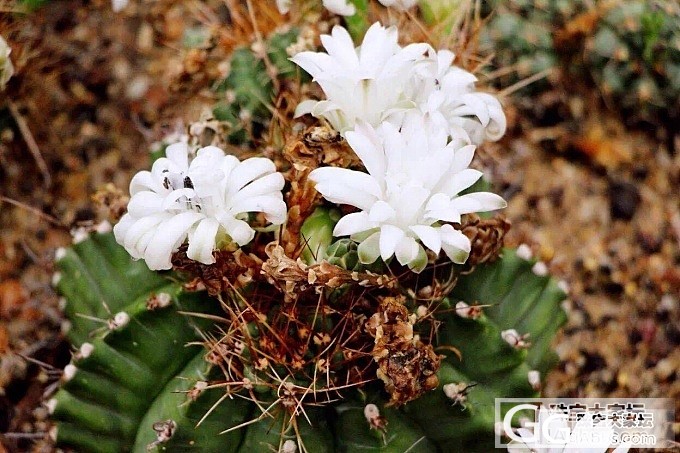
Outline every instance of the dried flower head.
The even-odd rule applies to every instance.
[[[218,242],[230,240],[242,247],[253,239],[255,232],[246,221],[248,212],[262,212],[267,220],[276,225],[284,223],[286,218],[286,207],[281,193],[284,183],[283,176],[277,172],[273,162],[265,158],[251,158],[241,162],[236,157],[227,155],[220,149],[212,146],[199,149],[194,159],[189,161],[189,149],[186,143],[176,143],[167,148],[165,158],[160,158],[154,163],[151,171],[143,171],[134,176],[130,184],[131,199],[128,205],[128,211],[114,228],[115,239],[123,245],[133,258],[145,260],[151,270],[171,269],[171,256],[188,239],[187,257],[205,264],[215,263],[213,252],[217,247]]]

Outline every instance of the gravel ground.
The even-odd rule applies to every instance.
[[[133,5],[116,16],[106,0],[89,2],[55,2],[19,21],[0,11],[1,34],[11,43],[17,76],[11,80],[0,110],[0,239],[0,427],[0,451],[52,451],[45,435],[49,428],[41,401],[51,391],[71,353],[61,334],[65,327],[51,283],[53,250],[70,242],[69,230],[76,225],[101,218],[90,197],[108,182],[124,189],[132,174],[146,165],[149,145],[185,122],[196,119],[215,100],[208,88],[224,69],[220,63],[242,36],[252,32],[246,19],[232,16],[232,26],[222,30],[216,26],[226,20],[224,5],[232,2],[155,2],[142,6]],[[538,99],[506,98],[511,131],[504,140],[479,150],[478,164],[490,174],[498,191],[510,202],[505,214],[514,223],[506,241],[511,247],[526,243],[557,277],[570,286],[570,298],[565,304],[570,320],[554,343],[561,360],[544,389],[546,396],[653,396],[680,399],[680,155],[647,131],[629,129],[598,103],[586,87],[569,97],[558,89]],[[197,25],[209,28],[217,45],[205,50],[186,51],[179,44],[186,28]],[[557,103],[568,111],[546,127],[535,107]],[[259,21],[262,34],[279,25],[276,13]],[[27,128],[9,128],[10,118]]]

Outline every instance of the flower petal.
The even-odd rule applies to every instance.
[[[440,234],[442,241],[442,248],[451,261],[458,264],[463,264],[468,258],[471,248],[471,244],[469,239],[462,232],[455,230],[452,226],[447,224],[442,226],[440,229]]]
[[[282,174],[277,172],[278,173],[272,173],[252,181],[231,197],[230,200],[233,203],[249,198],[264,195],[273,195],[280,194],[285,184],[284,178]]]
[[[150,171],[141,171],[132,178],[129,187],[130,194],[133,196],[137,193],[143,191],[152,191],[157,193],[161,193],[167,190],[163,186],[162,182],[157,179]]]
[[[410,228],[417,236],[427,248],[438,254],[441,249],[441,239],[439,231],[435,228],[430,226],[422,225],[415,225],[410,227]]]
[[[185,212],[172,217],[161,223],[146,249],[144,258],[149,269],[154,270],[169,269],[172,267],[171,262],[172,253],[180,246],[187,236],[189,230],[198,221],[205,217],[195,212]]]
[[[385,262],[394,255],[397,246],[405,236],[405,234],[403,230],[393,225],[382,225],[380,232],[380,240],[379,244],[380,248],[380,255]]]
[[[138,218],[142,217],[163,211],[163,206],[165,198],[156,193],[149,191],[142,191],[133,195],[128,204],[128,213],[132,216]]]
[[[317,183],[315,187],[318,192],[322,194],[324,198],[333,203],[351,205],[363,210],[369,210],[377,200],[375,196],[363,191],[356,187],[350,186],[344,184],[334,183],[329,181],[327,182]]]
[[[409,265],[418,255],[419,249],[421,248],[413,238],[406,236],[401,239],[397,246],[395,250],[395,255],[399,263],[403,265]]]
[[[453,199],[451,205],[461,214],[476,212],[485,212],[500,209],[507,207],[507,203],[503,198],[496,194],[488,192],[475,192],[457,197]]]
[[[270,159],[254,157],[244,160],[232,170],[228,176],[227,186],[228,185],[227,197],[233,195],[250,182],[265,175],[276,171],[275,165]]]
[[[369,173],[375,177],[380,177],[385,174],[386,169],[385,154],[379,137],[373,127],[366,123],[358,123],[353,131],[346,132],[346,138],[350,146],[361,160]]]
[[[349,186],[368,193],[377,197],[381,197],[382,191],[377,181],[370,175],[363,172],[341,168],[331,167],[322,167],[314,170],[309,174],[309,179],[317,183],[330,181]]]
[[[381,235],[379,231],[374,233],[360,243],[357,249],[359,259],[362,264],[371,264],[375,262],[380,255],[380,239]]]
[[[188,159],[188,155],[189,151],[188,144],[183,142],[179,142],[170,145],[166,147],[165,153],[168,159],[177,165],[180,169],[185,170],[189,167]]]
[[[220,224],[224,227],[226,232],[239,246],[243,246],[250,242],[254,238],[255,232],[246,221],[237,219],[226,213],[224,213],[217,218]]]
[[[196,228],[189,233],[189,243],[187,251],[187,256],[191,259],[206,264],[211,264],[216,261],[212,253],[216,245],[216,236],[218,231],[219,225],[216,219],[210,218],[205,218],[199,222]]]
[[[453,176],[446,180],[440,191],[451,197],[452,197],[476,183],[483,175],[483,173],[477,170],[468,168],[461,171],[453,175]]]
[[[335,226],[333,232],[333,236],[338,237],[343,236],[347,236],[369,230],[377,226],[374,222],[370,221],[367,213],[362,211],[346,215],[339,220]]]

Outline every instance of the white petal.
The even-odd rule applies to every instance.
[[[228,187],[228,194],[230,195],[235,193],[250,182],[267,174],[275,172],[276,170],[275,164],[268,158],[259,158],[255,157],[244,160],[232,170],[227,181]]]
[[[230,210],[233,215],[237,215],[242,213],[257,212],[262,212],[267,215],[271,215],[278,220],[281,220],[281,210],[282,206],[285,213],[285,203],[280,197],[269,195],[264,195],[262,196],[250,197],[237,202],[230,206]],[[285,214],[283,216],[283,221],[285,221]]]
[[[285,181],[282,174],[277,172],[278,173],[272,173],[255,180],[248,184],[229,199],[233,203],[247,198],[265,195],[275,195],[280,194],[285,184]]]
[[[450,178],[446,182],[441,189],[442,192],[452,197],[456,195],[460,192],[468,188],[474,184],[482,177],[483,173],[474,169],[465,169],[455,174]]]
[[[133,177],[130,183],[129,188],[130,194],[134,196],[137,193],[143,191],[151,191],[159,193],[164,191],[164,186],[163,188],[162,182],[158,181],[152,173],[148,171],[140,171]]]
[[[437,193],[431,196],[426,205],[425,209],[428,211],[446,210],[449,209],[450,205],[451,198],[443,193]]]
[[[199,222],[196,228],[189,235],[189,243],[187,251],[187,256],[191,259],[206,264],[211,264],[216,262],[212,253],[215,248],[216,243],[215,239],[219,228],[219,223],[214,218],[205,218]]]
[[[244,246],[254,238],[255,232],[245,221],[236,219],[228,214],[224,214],[219,216],[218,215],[218,220],[232,240],[240,246]]]
[[[440,233],[442,241],[442,248],[451,261],[458,264],[462,264],[466,261],[471,249],[471,245],[469,239],[464,234],[459,231],[454,229],[451,225],[443,225],[440,229]]]
[[[340,26],[336,25],[332,30],[331,36],[327,35],[321,35],[321,41],[324,47],[332,58],[336,59],[343,66],[350,69],[357,67],[359,63],[354,44],[347,30]]]
[[[277,199],[277,203],[271,203],[267,211],[263,211],[264,214],[267,221],[274,225],[280,225],[284,224],[287,220],[287,206],[283,199]]]
[[[380,254],[384,262],[387,261],[390,257],[394,255],[397,246],[405,235],[404,230],[392,225],[382,225],[380,232],[380,240],[379,244],[380,248]]]
[[[367,213],[362,211],[362,212],[351,213],[341,218],[335,226],[333,232],[333,236],[338,237],[343,236],[347,236],[366,231],[376,227],[375,222],[370,221]]]
[[[482,126],[486,127],[489,123],[490,119],[487,105],[484,101],[479,95],[481,93],[468,93],[461,96],[461,100],[479,120]]]
[[[130,200],[128,204],[128,212],[132,216],[138,218],[157,213],[163,210],[164,197],[163,197],[156,193],[149,191],[143,191],[135,194]]]
[[[407,265],[411,263],[418,255],[419,250],[419,246],[415,240],[412,237],[404,236],[397,246],[395,250],[395,255],[399,263],[403,265]]]
[[[439,231],[433,227],[424,225],[416,225],[409,227],[418,237],[427,248],[438,254],[441,249],[441,239]]]
[[[194,189],[186,188],[182,188],[171,191],[168,195],[166,195],[163,199],[161,207],[162,210],[168,210],[172,208],[177,208],[176,204],[180,198],[184,197],[189,198],[193,197],[195,194]],[[145,214],[138,214],[141,215],[147,215],[152,212],[148,212]],[[139,215],[133,212],[133,215]],[[137,195],[141,195],[143,192]]]
[[[381,234],[380,232],[376,232],[360,243],[357,249],[359,259],[362,264],[370,264],[375,262],[380,255],[380,240]]]
[[[386,168],[385,156],[380,139],[373,127],[366,123],[358,123],[353,131],[346,132],[346,138],[350,146],[361,160],[369,173],[376,177],[384,175]]]
[[[143,217],[138,219],[130,217],[133,221],[126,231],[121,243],[132,256],[136,258],[143,258],[146,248],[146,247],[139,244],[141,239],[147,232],[151,232],[155,233],[160,223],[170,218],[172,214],[162,213]]]
[[[310,180],[317,183],[326,182],[336,183],[346,185],[368,193],[377,197],[381,197],[382,191],[377,181],[370,175],[366,173],[358,171],[341,168],[331,167],[321,167],[312,171],[309,176]]]
[[[167,147],[165,153],[168,159],[175,163],[178,167],[184,170],[188,168],[188,153],[189,151],[187,143],[182,142],[178,142],[170,145]]]
[[[394,208],[384,201],[380,200],[375,203],[371,208],[369,212],[369,217],[370,221],[375,222],[385,222],[392,219],[396,216],[396,212]]]
[[[113,228],[114,237],[119,245],[124,245],[124,241],[127,235],[129,230],[135,222],[135,219],[126,212],[119,221]]]
[[[294,115],[295,118],[311,113],[318,102],[314,100],[304,100],[296,107]]]
[[[344,184],[330,182],[325,182],[317,183],[315,187],[318,192],[322,194],[325,199],[333,203],[342,204],[346,204],[357,207],[362,210],[368,211],[378,199],[375,196],[363,191],[356,187],[348,186]]]
[[[452,199],[452,206],[461,214],[476,212],[485,212],[500,209],[507,207],[506,201],[501,197],[499,195],[488,192],[475,192]]]
[[[150,270],[170,269],[172,267],[171,262],[172,253],[179,247],[186,237],[190,228],[198,221],[204,217],[200,214],[191,212],[185,212],[172,217],[160,224],[155,234],[149,243],[146,249],[144,258]]]
[[[454,162],[450,172],[456,173],[461,171],[467,168],[470,164],[473,158],[476,147],[473,145],[468,145],[459,149],[454,152]]]

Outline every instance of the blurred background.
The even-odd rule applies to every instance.
[[[675,1],[596,0],[476,1],[423,0],[407,15],[387,11],[375,1],[371,11],[384,22],[408,30],[401,39],[424,40],[456,50],[458,63],[478,74],[478,86],[500,93],[510,127],[503,140],[481,147],[475,164],[486,172],[497,191],[510,202],[505,214],[513,223],[506,245],[526,244],[570,290],[565,307],[570,318],[554,344],[561,360],[542,390],[546,396],[597,397],[631,396],[680,398],[680,22],[680,4]],[[0,306],[0,451],[51,451],[44,397],[52,392],[71,353],[60,332],[68,328],[59,311],[59,299],[50,286],[55,248],[70,244],[73,228],[88,228],[113,215],[133,173],[149,165],[150,153],[171,136],[187,135],[200,144],[218,143],[236,153],[266,152],[273,142],[271,106],[287,113],[311,88],[306,84],[276,86],[260,63],[266,53],[258,37],[287,36],[270,44],[289,46],[289,53],[318,45],[318,36],[343,19],[321,10],[316,1],[302,1],[304,14],[280,15],[274,0],[136,1],[33,1],[0,3],[0,34],[9,47],[0,47]]]

